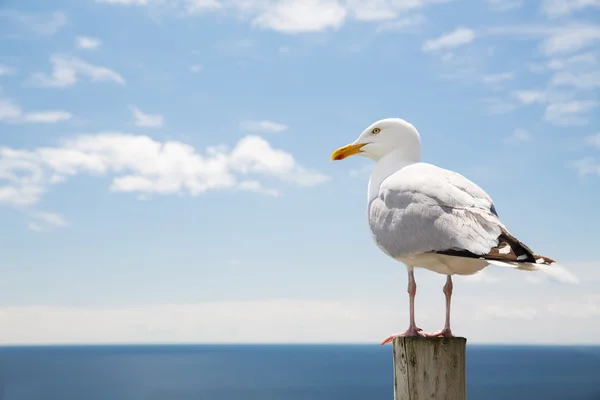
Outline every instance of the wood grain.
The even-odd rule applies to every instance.
[[[445,338],[399,337],[393,339],[394,377],[394,400],[466,400],[466,339],[461,337]]]

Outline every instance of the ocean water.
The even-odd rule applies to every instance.
[[[393,399],[392,347],[375,345],[236,345],[164,346],[85,346],[47,347],[0,347],[0,400],[323,400],[362,400]],[[468,400],[538,400],[600,400],[600,347],[467,346]]]

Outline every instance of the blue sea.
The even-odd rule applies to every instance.
[[[109,346],[19,347],[0,347],[0,400],[282,400],[393,400],[392,348],[375,345],[251,345]],[[600,347],[544,347],[467,345],[468,400],[520,400],[600,400]]]

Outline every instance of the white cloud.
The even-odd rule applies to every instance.
[[[328,29],[338,29],[343,23],[346,17],[347,11],[337,0],[306,0],[302,1],[292,0],[282,0],[263,10],[258,16],[253,19],[252,24],[258,27],[271,29],[284,33],[316,32]]]
[[[516,128],[510,137],[507,138],[507,142],[512,143],[522,143],[531,141],[533,138],[532,134],[528,131],[520,128]]]
[[[101,46],[101,42],[99,39],[90,37],[82,36],[78,36],[76,39],[76,46],[81,49],[88,50],[92,50],[96,49]]]
[[[34,217],[43,221],[50,224],[58,226],[64,226],[67,224],[64,218],[58,214],[45,212],[38,212],[32,215],[34,216]]]
[[[53,123],[61,121],[69,120],[73,116],[69,113],[64,111],[45,111],[43,112],[30,112],[23,115],[22,120],[28,123]]]
[[[0,98],[0,122],[17,124],[26,123],[54,123],[71,119],[72,115],[68,112],[55,110],[51,111],[24,112],[21,108],[10,100]]]
[[[114,132],[105,132],[93,135],[83,135],[65,140],[60,147],[45,147],[32,150],[17,150],[7,147],[0,147],[0,203],[16,205],[31,205],[37,203],[48,189],[72,176],[82,174],[101,175],[112,174],[113,179],[110,189],[117,192],[133,192],[141,194],[167,194],[186,193],[196,196],[210,190],[248,190],[271,194],[276,191],[258,185],[258,178],[271,178],[301,186],[313,186],[329,180],[327,176],[299,165],[291,154],[273,147],[261,137],[249,135],[243,138],[230,150],[226,146],[209,147],[204,156],[185,143],[175,141],[159,142],[148,137]]]
[[[582,115],[598,106],[597,102],[589,100],[584,100],[580,101],[576,100],[552,103],[548,104],[543,118],[555,125],[561,126],[580,125],[586,124],[589,121]]]
[[[249,191],[267,195],[272,196],[279,196],[280,194],[278,190],[264,187],[264,185],[258,181],[254,180],[247,180],[240,182],[239,186],[238,186],[240,190]]]
[[[578,24],[572,24],[556,29],[548,38],[544,40],[540,46],[541,51],[547,55],[551,55],[571,53],[581,50],[595,43],[600,41],[600,26],[596,25]]]
[[[497,115],[504,114],[514,111],[517,107],[512,103],[501,99],[495,98],[487,98],[483,100],[486,104],[486,107],[489,113]]]
[[[568,86],[580,89],[593,90],[600,87],[600,71],[596,70],[594,71],[577,73],[569,71],[561,71],[555,74],[550,81],[550,85],[559,86]]]
[[[486,283],[488,284],[500,282],[500,280],[498,277],[491,274],[487,270],[483,270],[475,274],[462,277],[462,281],[469,283]]]
[[[432,52],[444,49],[453,48],[471,43],[475,38],[475,33],[472,29],[464,28],[458,28],[435,39],[427,40],[421,49],[425,52]]]
[[[397,10],[391,2],[384,0],[349,0],[347,4],[352,13],[357,20],[370,21],[375,21],[395,19],[398,14]]]
[[[1,344],[183,343],[369,343],[375,345],[388,334],[407,327],[408,321],[408,306],[397,307],[392,294],[384,299],[370,300],[321,300],[274,298],[254,300],[229,300],[176,304],[69,306],[43,305],[0,307],[0,324],[4,327],[0,332]],[[560,301],[555,300],[556,292],[543,284],[514,287],[508,282],[456,284],[451,318],[454,334],[468,336],[470,343],[508,343],[565,344],[565,337],[569,344],[597,344],[597,330],[600,319],[600,296],[588,290],[581,293],[562,292]],[[417,294],[417,324],[428,332],[443,325],[443,297],[440,292],[430,298],[423,296],[425,285],[420,285]],[[578,335],[568,335],[574,328],[578,331]],[[520,324],[518,331],[510,321]],[[539,336],[533,333],[541,331],[547,334]],[[505,296],[509,287],[511,295]]]
[[[202,71],[203,67],[203,66],[199,64],[195,64],[190,67],[190,71],[194,73],[198,73]]]
[[[483,82],[491,84],[495,84],[507,81],[507,80],[511,80],[515,77],[515,73],[513,72],[504,72],[502,73],[488,74],[483,76],[482,79]]]
[[[597,294],[589,294],[584,296],[578,307],[574,308],[569,304],[564,304],[559,301],[555,301],[549,304],[548,308],[551,313],[556,314],[565,319],[594,319],[600,317],[600,296]]]
[[[3,76],[12,75],[16,73],[16,69],[15,69],[12,67],[0,64],[0,76]]]
[[[424,15],[416,14],[417,15],[410,16],[403,18],[395,19],[397,20],[386,21],[379,24],[376,29],[377,32],[402,31],[422,25],[426,23],[427,19]]]
[[[164,123],[164,119],[162,115],[158,114],[147,114],[143,113],[140,109],[134,106],[130,106],[130,110],[133,112],[135,120],[135,125],[141,127],[157,128],[162,127]]]
[[[53,67],[52,73],[49,75],[42,73],[35,73],[32,77],[30,81],[32,85],[43,87],[51,87],[62,88],[72,86],[78,82],[80,77],[84,77],[93,82],[111,81],[123,85],[125,84],[125,79],[118,73],[106,67],[94,65],[86,62],[74,56],[55,54],[50,57],[50,61]]]
[[[545,106],[544,120],[558,126],[563,126],[582,125],[588,123],[588,119],[586,118],[586,114],[598,106],[598,102],[587,99],[578,99],[574,97],[575,93],[569,92],[560,92],[549,90],[523,90],[516,91],[512,94],[524,105],[540,104]]]
[[[305,0],[301,1],[293,0],[232,0],[226,1],[214,0],[96,0],[99,2],[117,5],[128,5],[161,7],[165,10],[171,9],[182,10],[185,15],[203,15],[207,13],[217,11],[229,14],[235,14],[243,20],[249,20],[253,26],[265,29],[269,29],[284,33],[295,34],[306,32],[317,32],[340,28],[346,21],[353,20],[375,22],[386,21],[383,28],[379,24],[377,31],[405,29],[412,26],[420,25],[423,21],[421,16],[415,17],[406,17],[407,12],[423,8],[429,5],[444,3],[452,0]]]
[[[542,0],[542,12],[551,17],[555,17],[568,15],[574,12],[583,10],[587,8],[600,8],[600,0]]]
[[[589,47],[600,41],[600,25],[581,23],[568,23],[560,26],[528,25],[505,26],[493,27],[487,30],[488,34],[495,35],[514,36],[520,39],[531,37],[532,38],[540,38],[539,51],[546,56],[552,56],[563,55],[576,52]]]
[[[44,230],[44,228],[40,225],[34,222],[28,222],[27,227],[28,225],[28,229],[29,229],[36,232],[40,232]]]
[[[548,68],[554,70],[561,70],[569,68],[591,67],[595,67],[598,62],[597,54],[592,52],[587,52],[564,58],[555,58],[551,59],[548,63]]]
[[[595,135],[589,136],[585,139],[586,143],[600,149],[600,133]]]
[[[514,96],[523,104],[542,103],[547,101],[548,96],[545,91],[535,90],[522,90],[514,92]]]
[[[596,161],[594,157],[585,157],[572,163],[572,167],[576,169],[578,174],[581,176],[596,175],[600,176],[600,163]]]
[[[523,0],[487,0],[488,6],[492,11],[497,12],[504,12],[514,10],[523,7]]]
[[[217,10],[223,8],[223,5],[219,1],[215,0],[187,0],[187,12],[191,14],[200,13],[204,12]]]
[[[33,231],[39,232],[47,230],[54,227],[60,227],[68,225],[67,221],[64,217],[60,215],[55,213],[43,212],[38,211],[30,214],[30,218],[34,219],[28,223],[28,228]]]
[[[288,128],[286,125],[279,123],[266,120],[261,120],[259,121],[244,121],[240,123],[240,127],[242,130],[259,132],[270,133],[278,133],[286,131]]]
[[[48,13],[28,14],[13,10],[0,10],[0,16],[14,20],[22,27],[40,36],[51,36],[55,34],[67,24],[68,20],[66,14],[59,11]]]
[[[531,320],[539,318],[539,313],[537,309],[533,307],[524,306],[507,308],[506,306],[492,305],[488,305],[477,310],[476,318],[484,320],[493,319],[525,320]]]
[[[448,2],[449,0],[359,0],[346,0],[344,4],[348,11],[350,16],[359,21],[389,21],[395,19],[406,22],[412,23],[413,17],[406,17],[407,12],[423,8],[431,4]],[[400,22],[399,25],[405,25]]]
[[[389,318],[388,310],[382,312],[375,306],[358,303],[350,304],[333,301],[317,301],[282,299],[254,301],[228,301],[185,304],[171,304],[140,306],[98,307],[91,308],[77,307],[45,306],[4,307],[0,309],[0,322],[7,328],[0,331],[0,344],[119,343],[152,343],[243,342],[256,343],[317,342],[328,341],[335,342],[371,341],[375,342],[384,331],[382,327]]]
[[[96,0],[96,2],[101,3],[111,4],[118,5],[123,5],[128,6],[130,5],[139,6],[151,4],[152,0]]]

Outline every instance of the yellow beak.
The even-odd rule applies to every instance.
[[[353,155],[357,154],[361,152],[361,148],[367,144],[365,142],[360,144],[350,144],[340,148],[334,151],[331,155],[331,161],[340,160]]]

